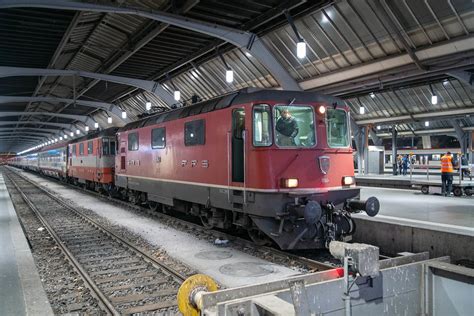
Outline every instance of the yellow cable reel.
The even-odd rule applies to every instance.
[[[217,291],[218,287],[217,283],[210,277],[206,275],[202,274],[197,274],[190,277],[183,282],[178,291],[177,295],[178,307],[180,312],[185,316],[199,316],[200,314],[201,301],[200,300],[202,293],[207,292],[212,292]]]

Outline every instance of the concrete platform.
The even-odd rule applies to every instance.
[[[392,254],[405,251],[417,252],[428,251],[433,257],[449,255],[455,260],[467,259],[474,262],[474,197],[448,197],[433,195],[424,195],[418,191],[395,189],[366,187],[361,189],[361,195],[363,199],[373,195],[380,199],[381,206],[379,214],[374,218],[361,214],[354,215],[357,227],[354,239],[359,242],[363,242],[378,245],[384,252]]]
[[[441,177],[440,173],[436,174],[430,174],[429,178],[425,175],[417,174],[402,176],[404,175],[397,175],[395,176],[391,174],[377,175],[356,175],[356,181],[357,185],[374,187],[387,188],[417,189],[419,188],[413,188],[413,183],[419,182],[423,182],[427,181],[435,183],[441,183]],[[474,186],[474,181],[470,181],[469,178],[466,179],[461,182],[468,185]],[[459,177],[454,175],[453,179],[453,183],[458,184],[459,182]]]
[[[54,315],[48,300],[35,265],[34,260],[25,236],[19,222],[6,187],[2,174],[0,172],[0,315]]]

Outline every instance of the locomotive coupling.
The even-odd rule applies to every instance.
[[[377,215],[379,211],[380,205],[380,204],[379,200],[375,197],[369,197],[368,199],[364,200],[351,200],[347,202],[347,210],[351,212],[365,211],[369,216],[373,217]]]

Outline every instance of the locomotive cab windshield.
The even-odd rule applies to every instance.
[[[326,116],[326,120],[327,142],[329,147],[334,148],[342,148],[349,147],[350,142],[349,139],[350,138],[348,124],[348,115],[346,111],[342,109],[336,109],[328,108]]]
[[[287,105],[289,106],[275,105],[273,111],[275,134],[275,142],[278,147],[313,147],[315,144],[314,111],[312,106],[307,106]]]

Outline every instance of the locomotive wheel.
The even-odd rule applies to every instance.
[[[455,196],[459,196],[458,197],[463,195],[462,188],[456,187],[455,189],[454,187],[453,193]]]
[[[211,222],[212,213],[210,212],[205,212],[199,216],[202,224],[206,229],[210,229],[214,228],[214,226]]]
[[[154,212],[158,211],[160,204],[156,202],[152,201],[149,201],[148,203],[150,210],[152,210]]]
[[[140,203],[140,194],[138,193],[130,193],[129,198],[129,202],[135,205],[139,205]]]
[[[254,228],[250,229],[247,230],[247,231],[250,238],[256,245],[261,246],[266,246],[271,244],[271,241],[268,236],[266,236],[263,232],[258,229]]]

